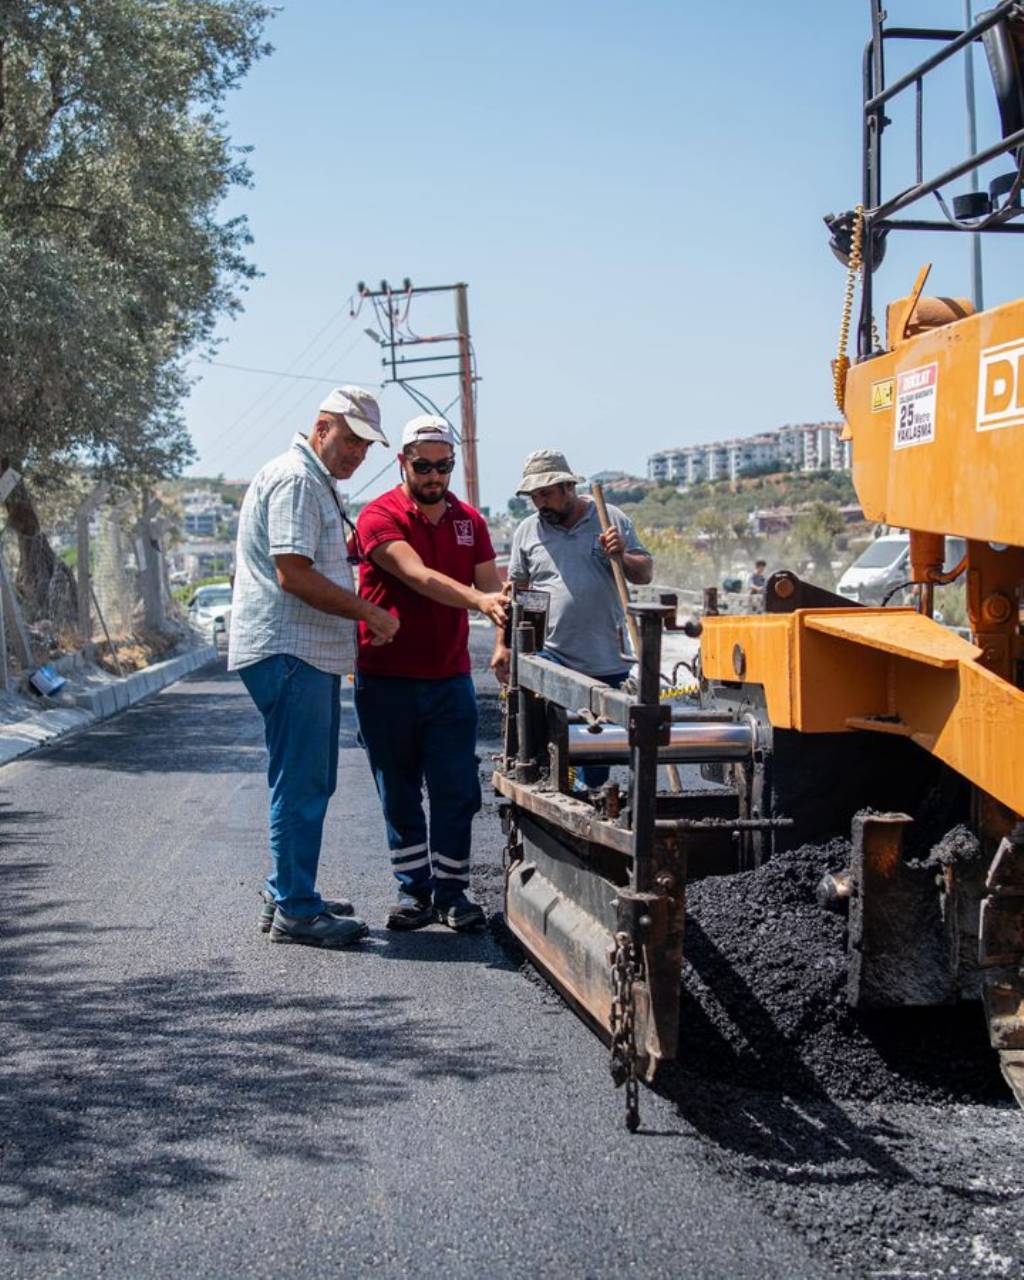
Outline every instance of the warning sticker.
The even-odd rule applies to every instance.
[[[935,435],[937,385],[937,362],[898,374],[896,404],[894,446],[896,450],[934,442]]]
[[[871,412],[875,413],[892,408],[894,401],[894,379],[890,378],[871,383]]]

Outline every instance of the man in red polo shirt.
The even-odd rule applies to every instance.
[[[386,918],[389,929],[417,929],[436,919],[459,931],[483,925],[484,911],[467,897],[472,821],[481,801],[476,754],[477,710],[468,646],[468,610],[479,610],[501,630],[505,621],[505,603],[487,526],[480,514],[447,491],[455,462],[453,430],[443,418],[424,414],[408,422],[402,434],[401,484],[365,506],[357,521],[361,567],[359,595],[400,619],[400,627],[389,646],[374,645],[372,633],[360,624],[355,689],[355,711],[384,812],[393,871],[399,883],[398,899]],[[421,797],[425,783],[430,807],[429,835]]]

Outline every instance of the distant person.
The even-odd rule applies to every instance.
[[[479,928],[485,921],[483,909],[468,897],[472,821],[481,804],[476,745],[478,715],[468,645],[468,611],[478,611],[491,620],[500,634],[505,622],[505,602],[488,528],[482,516],[448,490],[455,463],[454,434],[444,417],[422,415],[412,419],[402,431],[401,483],[364,507],[356,523],[361,557],[360,593],[364,600],[397,616],[402,626],[392,645],[377,648],[373,628],[360,624],[355,700],[358,723],[383,808],[393,873],[398,883],[397,899],[385,919],[389,929],[416,930],[436,920],[457,931]],[[423,806],[424,784],[429,802],[429,829]]]
[[[612,574],[610,556],[621,555],[625,577],[629,583],[648,584],[653,578],[653,559],[638,538],[632,522],[614,505],[607,508],[612,527],[603,533],[594,500],[577,494],[577,485],[585,478],[571,472],[565,455],[555,450],[538,450],[527,456],[517,494],[529,497],[537,511],[519,524],[513,537],[508,576],[514,582],[549,593],[550,601],[544,655],[570,668],[619,688],[629,673],[630,660],[624,653],[625,615]],[[598,787],[606,781],[610,772],[605,766],[584,766],[576,774],[585,787]],[[492,665],[507,679],[508,651],[502,642]]]
[[[749,579],[749,589],[752,594],[763,594],[765,589],[767,578],[766,570],[767,568],[767,562],[763,559],[759,559],[755,561],[754,570]]]
[[[277,942],[340,948],[366,935],[367,927],[348,902],[322,899],[316,884],[324,818],[337,781],[340,710],[340,676],[354,670],[354,620],[360,620],[369,644],[388,645],[399,630],[396,618],[355,593],[347,543],[348,524],[333,481],[349,478],[363,462],[372,442],[387,445],[376,400],[360,387],[343,386],[325,399],[308,436],[297,434],[286,452],[262,467],[249,486],[240,513],[228,669],[236,670],[263,716],[269,760],[271,872],[264,886],[260,925]]]

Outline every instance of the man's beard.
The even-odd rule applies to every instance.
[[[552,525],[559,525],[564,524],[568,513],[551,509],[541,508],[538,513],[541,520]]]
[[[449,481],[447,477],[437,480],[432,480],[427,482],[419,481],[414,472],[408,471],[407,476],[407,483],[412,496],[420,502],[426,505],[432,505],[442,500],[447,492]]]

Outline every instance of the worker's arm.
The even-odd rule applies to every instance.
[[[645,585],[651,582],[653,577],[653,558],[644,551],[627,551],[619,529],[613,526],[600,535],[600,542],[605,553],[610,556],[619,555],[622,562],[624,574],[628,582],[639,585]]]
[[[497,626],[504,626],[506,600],[500,590],[485,591],[475,585],[467,585],[426,566],[410,543],[396,540],[380,544],[368,553],[377,566],[393,575],[413,590],[440,604],[479,611],[486,616]],[[496,571],[493,582],[498,585]]]
[[[501,592],[503,599],[507,602],[511,586],[510,581],[502,585],[494,559],[477,565],[474,572],[474,585],[479,589],[486,592]],[[504,640],[504,623],[495,625],[495,637],[494,650],[489,665],[500,684],[508,684],[510,651]]]
[[[332,615],[364,622],[372,634],[374,644],[385,644],[393,638],[399,627],[398,619],[379,607],[361,598],[354,592],[337,585],[314,568],[311,560],[299,554],[281,554],[274,557],[277,579],[282,589],[319,611]]]

